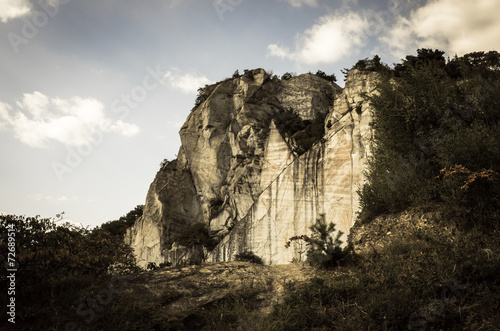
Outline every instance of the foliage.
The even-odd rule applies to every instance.
[[[284,73],[281,77],[282,80],[288,80],[294,77],[296,77],[296,74],[295,73],[291,73],[288,72]]]
[[[315,75],[328,81],[333,82],[333,83],[337,81],[336,76],[334,74],[328,75],[324,72],[320,70],[318,70]]]
[[[29,217],[9,215],[2,216],[0,218],[0,233],[5,234],[7,225],[12,224],[15,230],[16,246],[16,256],[17,268],[22,278],[23,275],[30,278],[34,285],[37,281],[56,279],[77,275],[85,275],[102,276],[107,274],[108,269],[112,264],[120,263],[132,268],[136,265],[131,248],[124,244],[123,239],[119,238],[99,229],[92,231],[69,223],[59,224],[50,219],[43,219],[39,217]],[[7,258],[7,248],[6,241],[2,241],[0,252],[3,263]]]
[[[292,242],[298,243],[300,260],[304,252],[302,242],[307,247],[306,252],[307,262],[312,265],[315,266],[329,267],[338,265],[339,262],[347,256],[351,249],[349,245],[345,248],[342,248],[342,242],[340,239],[344,232],[338,231],[336,236],[334,236],[335,230],[335,224],[331,223],[327,224],[323,214],[322,214],[310,228],[312,232],[311,236],[304,235],[291,237],[286,243],[285,248],[289,248]]]
[[[489,234],[478,231],[457,231],[448,234],[438,231],[407,233],[403,240],[394,240],[387,246],[357,258],[340,267],[333,273],[324,273],[305,284],[289,283],[284,301],[275,307],[268,319],[274,322],[270,330],[301,330],[306,329],[329,330],[422,330],[456,330],[494,329],[500,315],[497,308],[500,296],[496,290],[500,284],[494,270],[500,267],[498,232]]]
[[[208,97],[208,93],[207,93],[209,86],[207,83],[204,87],[202,87],[198,88],[197,93],[197,95],[195,100],[195,104],[193,110],[204,102]]]
[[[113,236],[121,238],[125,235],[127,229],[131,227],[139,217],[143,216],[144,205],[137,205],[134,209],[128,212],[125,216],[121,216],[118,220],[110,221],[104,223],[99,227],[101,230],[106,232]]]
[[[298,154],[302,154],[311,148],[315,143],[319,142],[325,133],[324,128],[324,123],[326,114],[318,114],[314,120],[303,120],[296,114],[291,111],[285,111],[277,114],[275,117],[277,128],[283,136],[293,141],[292,149]]]
[[[212,236],[210,234],[210,229],[208,225],[204,222],[196,222],[191,224],[180,229],[179,232],[172,236],[172,240],[180,245],[190,248],[196,246],[203,246],[210,250],[211,250],[215,247],[216,243]]]
[[[212,235],[210,231],[209,225],[204,222],[196,222],[184,227],[183,227],[176,233],[172,235],[172,241],[189,249],[194,249],[201,258],[199,260],[197,256],[192,259],[191,263],[197,264],[205,261],[206,257],[204,253],[204,249],[210,251],[214,249],[217,244],[217,240]]]
[[[371,59],[366,58],[358,61],[351,69],[345,68],[341,70],[344,75],[346,81],[348,72],[353,69],[356,69],[361,71],[376,72],[383,74],[387,74],[392,72],[391,68],[386,64],[381,62],[381,58],[377,54]]]
[[[335,265],[346,256],[350,248],[348,247],[344,249],[341,246],[343,242],[340,239],[344,232],[338,231],[336,236],[334,238],[335,226],[332,222],[327,225],[323,213],[310,228],[312,234],[308,241],[307,260],[311,265],[315,265],[327,267]]]
[[[161,163],[160,164],[160,170],[163,169],[164,166],[169,162],[168,159],[163,159]]]
[[[255,79],[254,78],[254,75],[252,70],[244,69],[244,73],[243,76],[251,80]]]
[[[414,232],[404,232],[404,237],[390,241],[386,246],[374,248],[372,252],[356,256],[333,271],[318,270],[317,275],[304,283],[285,282],[285,296],[272,309],[270,314],[262,313],[262,294],[251,288],[244,290],[230,290],[228,295],[207,305],[185,313],[165,309],[165,305],[182,298],[184,294],[174,288],[167,287],[159,295],[162,304],[146,306],[137,304],[133,297],[114,293],[105,307],[95,300],[101,288],[109,288],[109,283],[94,279],[62,282],[47,289],[42,283],[17,298],[30,298],[18,306],[23,312],[16,324],[21,329],[65,329],[67,323],[76,322],[82,330],[233,330],[237,329],[252,330],[415,330],[423,329],[436,330],[496,330],[500,316],[498,305],[500,298],[498,272],[500,268],[500,243],[498,239],[499,231],[481,232],[478,228],[465,231],[451,227],[444,228],[440,222],[429,220],[430,226]],[[78,315],[78,308],[84,302],[87,309],[92,307],[96,317],[89,323],[85,322],[88,315]],[[123,287],[124,294],[128,287]]]
[[[154,270],[158,269],[158,267],[155,262],[149,262],[147,265],[146,269],[149,270]]]
[[[109,277],[111,268],[118,273],[128,273],[138,271],[131,248],[123,242],[123,238],[115,236],[101,229],[90,230],[68,223],[57,222],[53,219],[8,215],[0,215],[0,264],[4,267],[8,261],[9,253],[6,239],[8,227],[13,227],[15,235],[15,246],[16,292],[17,317],[16,325],[22,325],[29,322],[30,316],[36,316],[40,324],[48,323],[58,316],[59,312],[54,311],[58,306],[70,307],[82,292],[91,285]],[[0,280],[3,288],[6,288],[7,280],[4,275]],[[7,296],[3,296],[0,300],[3,306]]]
[[[498,226],[498,220],[500,220],[499,200],[500,194],[500,174],[490,169],[482,169],[479,171],[472,171],[461,165],[456,165],[442,169],[439,176],[442,184],[442,199],[449,205],[454,207],[448,210],[448,217],[456,217],[465,221],[468,226],[484,226],[488,228],[493,228]]]
[[[256,255],[251,251],[244,251],[235,255],[235,261],[241,261],[254,263],[259,264],[263,264],[263,262],[261,258]]]
[[[373,155],[369,162],[367,182],[360,190],[361,206],[360,219],[366,221],[380,214],[397,212],[412,206],[433,202],[447,202],[450,212],[464,223],[490,227],[499,225],[500,193],[495,175],[487,179],[478,175],[487,173],[494,174],[500,171],[500,59],[498,52],[478,52],[465,55],[446,62],[440,50],[420,49],[417,56],[408,56],[392,70],[383,73],[378,87],[379,94],[369,97],[374,113],[373,127],[374,137]],[[454,166],[466,168],[469,174],[457,173],[452,177],[439,175]],[[477,175],[466,191],[462,190],[468,175]]]
[[[163,262],[158,265],[154,262],[149,262],[147,265],[146,270],[152,270],[161,269],[172,265],[171,264],[170,262]]]
[[[294,236],[289,238],[285,245],[285,248],[289,248],[292,244],[293,242],[294,247],[293,249],[296,254],[297,252],[299,256],[298,260],[295,256],[291,262],[302,262],[302,255],[307,252],[307,247],[310,240],[309,236],[305,235],[302,235],[298,236]]]
[[[187,315],[167,316],[167,310],[161,306],[139,307],[132,302],[119,301],[103,314],[99,324],[91,326],[95,329],[124,328],[171,330],[316,330],[417,330],[425,328],[431,330],[495,330],[500,316],[498,305],[500,295],[497,271],[500,267],[500,246],[498,240],[498,232],[484,233],[476,230],[466,231],[442,232],[437,224],[429,230],[405,233],[404,239],[395,239],[386,246],[351,260],[332,271],[318,270],[318,275],[303,283],[285,282],[285,297],[272,308],[270,315],[260,313],[260,294],[253,289],[245,291],[230,291],[228,296],[192,311]],[[162,296],[162,301],[167,303],[180,297],[182,293],[169,289]]]
[[[258,291],[250,288],[250,289],[232,291],[225,297],[209,304],[202,309],[194,312],[182,321],[183,326],[187,330],[265,330],[262,318],[256,318],[258,309],[258,305],[255,303]]]

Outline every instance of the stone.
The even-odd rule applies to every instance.
[[[202,221],[201,207],[187,162],[181,149],[177,159],[166,163],[157,174],[149,189],[144,207],[143,214],[125,234],[125,242],[133,247],[137,260],[138,265],[145,268],[149,262],[154,262],[158,265],[163,262],[172,261],[177,261],[180,255],[184,254],[183,250],[179,250],[172,246],[172,235],[176,234],[181,228],[195,221]]]
[[[202,102],[192,110],[179,132],[182,144],[178,159],[170,162],[159,171],[147,195],[144,214],[127,233],[126,240],[134,249],[140,266],[168,261],[175,264],[190,255],[184,249],[173,245],[172,236],[181,227],[199,221],[208,223],[214,235],[218,236],[220,243],[208,256],[209,261],[233,261],[236,254],[247,250],[252,251],[267,264],[285,264],[300,258],[294,248],[285,249],[285,243],[290,237],[310,233],[309,228],[322,213],[327,221],[335,223],[337,229],[344,233],[344,241],[354,223],[359,206],[357,191],[363,181],[363,173],[370,150],[371,133],[370,129],[371,109],[363,97],[364,93],[374,93],[378,74],[352,69],[348,74],[344,89],[331,82],[311,74],[303,74],[287,80],[271,79],[263,69],[247,71],[242,77],[229,79],[205,88]],[[325,135],[300,155],[294,147],[294,140],[279,130],[276,120],[287,113],[305,121],[313,121],[318,118],[325,118]]]

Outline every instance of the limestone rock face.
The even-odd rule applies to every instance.
[[[125,242],[133,247],[139,266],[146,267],[149,262],[161,263],[170,260],[177,260],[178,255],[183,253],[172,249],[172,235],[178,232],[180,228],[184,227],[194,221],[203,221],[201,207],[185,157],[181,150],[177,160],[169,162],[162,167],[150,187],[146,199],[143,214],[125,234]]]
[[[171,162],[160,170],[151,186],[147,196],[144,214],[127,233],[126,240],[131,244],[142,263],[169,261],[175,263],[179,253],[171,238],[181,226],[198,221],[207,222],[213,232],[218,234],[220,242],[207,258],[212,261],[232,261],[237,253],[249,250],[262,258],[266,264],[283,264],[304,258],[292,247],[285,249],[285,243],[292,236],[310,233],[309,228],[320,214],[324,214],[327,222],[334,222],[346,235],[352,227],[359,204],[356,192],[361,182],[371,139],[369,105],[363,101],[362,93],[373,93],[377,74],[352,70],[348,74],[344,90],[335,84],[314,75],[306,74],[284,80],[269,77],[263,69],[256,69],[245,73],[242,77],[230,79],[204,89],[198,106],[194,108],[180,131],[182,144],[178,159]],[[325,117],[325,135],[300,156],[292,146],[294,142],[283,130],[289,124],[282,119],[293,117],[304,125]]]
[[[347,235],[354,222],[359,206],[357,191],[363,181],[362,172],[365,168],[371,136],[369,125],[371,114],[368,105],[361,97],[362,92],[373,93],[375,86],[375,78],[373,73],[363,73],[353,69],[348,75],[345,89],[334,102],[333,109],[327,116],[326,135],[322,140],[301,156],[295,157],[288,148],[287,144],[276,129],[272,129],[268,139],[262,174],[262,178],[273,178],[263,191],[248,213],[222,241],[210,256],[212,261],[223,261],[233,259],[235,254],[245,250],[251,250],[268,264],[281,264],[303,260],[298,246],[285,249],[286,242],[290,237],[310,233],[309,228],[322,213],[328,223],[333,222],[337,229]]]

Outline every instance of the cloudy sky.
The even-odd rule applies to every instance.
[[[63,210],[67,220],[92,226],[120,217],[139,204],[144,204],[147,191],[163,159],[174,159],[180,145],[178,131],[193,105],[198,87],[231,76],[235,70],[263,68],[278,74],[321,70],[336,74],[339,84],[343,84],[342,68],[351,67],[357,60],[379,54],[384,62],[391,64],[421,48],[440,48],[449,56],[480,50],[500,50],[500,0],[181,0],[0,0],[0,212],[32,216],[52,217]]]

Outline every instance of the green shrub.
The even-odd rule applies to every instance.
[[[184,227],[183,227],[176,233],[172,235],[172,241],[177,243],[189,249],[193,249],[195,256],[192,256],[190,263],[195,264],[203,263],[206,259],[206,255],[204,253],[204,248],[210,251],[214,249],[217,244],[217,240],[212,235],[208,224],[204,222],[196,222]]]
[[[261,258],[256,255],[251,251],[244,251],[235,255],[235,261],[241,261],[254,263],[259,264],[263,264],[263,262]]]
[[[269,328],[263,326],[264,318],[255,312],[259,307],[256,303],[256,296],[260,293],[252,288],[247,290],[231,291],[228,295],[205,306],[201,309],[194,312],[183,320],[182,323],[185,330],[265,330]]]
[[[150,270],[154,270],[158,269],[158,267],[156,263],[154,262],[150,262],[147,264],[147,268],[145,269]]]
[[[251,80],[255,79],[254,78],[254,75],[252,70],[245,69],[244,72],[243,76]]]
[[[292,242],[298,243],[299,249],[299,261],[301,261],[302,254],[304,253],[303,245],[305,242],[307,262],[314,266],[330,267],[335,266],[348,255],[352,248],[349,244],[346,248],[342,248],[343,243],[340,239],[344,232],[338,231],[336,236],[334,238],[335,228],[335,224],[331,223],[327,224],[322,213],[314,224],[309,228],[312,232],[311,236],[304,235],[291,237],[286,243],[285,248],[289,248]]]
[[[291,73],[288,72],[284,73],[281,77],[282,80],[288,80],[294,77],[296,77],[296,74],[295,73]]]
[[[134,209],[128,212],[125,216],[121,216],[118,220],[111,221],[103,223],[100,227],[97,228],[109,233],[110,235],[122,238],[125,234],[127,229],[131,227],[139,217],[143,216],[144,205],[137,205]]]
[[[322,214],[310,228],[312,235],[307,239],[308,247],[306,255],[309,263],[314,266],[321,266],[326,267],[335,266],[348,254],[350,247],[343,248],[340,246],[344,243],[340,239],[344,232],[338,231],[336,236],[334,236],[335,231],[335,224],[331,223],[327,224],[323,214]]]
[[[200,105],[208,98],[209,93],[209,87],[211,87],[207,84],[203,87],[198,88],[197,92],[197,96],[196,96],[194,108],[191,110],[193,110]]]
[[[336,82],[336,76],[334,74],[328,75],[324,72],[320,70],[318,70],[315,75],[328,81],[332,82]]]
[[[158,265],[154,262],[149,262],[147,265],[146,270],[154,270],[163,268],[173,265],[169,262],[163,262]]]
[[[16,324],[19,329],[65,329],[62,324],[75,309],[70,309],[87,289],[108,279],[112,268],[120,273],[129,273],[138,271],[132,249],[123,242],[123,238],[112,234],[99,228],[90,230],[67,223],[57,222],[53,219],[7,215],[0,215],[0,264],[5,266],[10,257],[7,242],[7,229],[12,227],[15,234],[15,257],[16,283],[20,285],[16,287]],[[1,305],[6,307],[8,298],[5,294],[0,300]],[[7,277],[2,277],[0,283],[3,288],[7,288]],[[0,328],[5,329],[0,321]]]
[[[325,133],[324,129],[324,125],[326,114],[318,114],[314,120],[302,120],[300,117],[289,110],[277,114],[274,119],[276,123],[277,128],[284,137],[294,141],[294,152],[300,155],[310,149],[311,147],[322,139]]]

